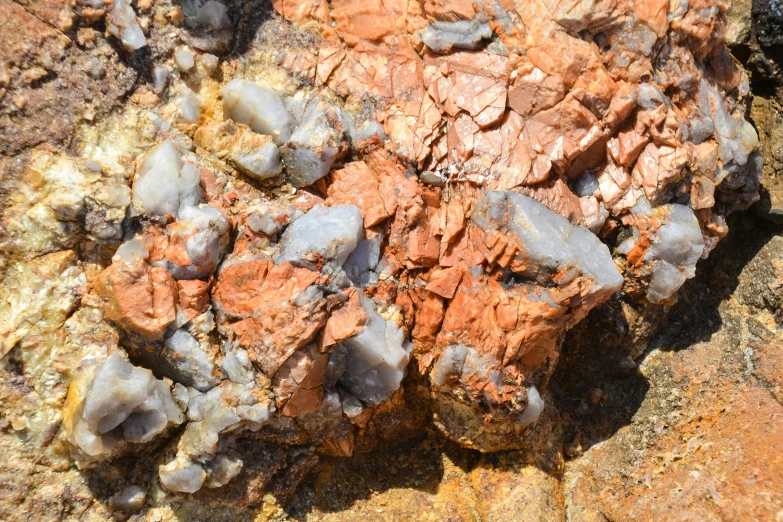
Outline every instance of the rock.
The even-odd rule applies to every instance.
[[[140,162],[136,172],[136,178],[133,184],[133,196],[134,204],[141,212],[163,216],[167,214],[176,215],[181,206],[190,206],[198,204],[201,198],[201,189],[199,185],[200,176],[197,168],[192,162],[183,162],[176,145],[170,140],[165,140],[150,150]]]
[[[129,331],[140,335],[146,339],[154,340],[162,338],[167,327],[175,320],[177,296],[176,284],[170,273],[164,268],[149,266],[146,261],[150,255],[143,243],[136,238],[124,244],[118,251],[111,266],[101,273],[95,288],[104,301],[106,317]]]
[[[344,153],[345,147],[344,138],[345,128],[341,109],[317,98],[309,102],[300,122],[291,135],[289,140],[282,149],[282,156],[286,166],[286,175],[294,186],[298,188],[311,185],[328,174],[334,161]]]
[[[72,443],[76,452],[83,454],[86,463],[95,458],[108,456],[121,442],[144,443],[151,440],[169,427],[183,423],[184,416],[172,398],[170,388],[165,382],[154,378],[151,371],[135,367],[124,358],[119,351],[114,351],[95,371],[90,382],[76,381],[69,390],[67,412],[65,423],[68,440]]]
[[[295,123],[293,118],[287,110],[282,99],[275,91],[260,86],[250,81],[237,79],[230,82],[222,89],[224,119],[232,119],[235,123],[248,125],[254,132],[271,136],[276,145],[285,144],[289,139]]]
[[[281,171],[280,154],[271,137],[254,133],[244,125],[237,125],[230,121],[224,122],[214,122],[204,127],[199,128],[194,137],[196,144],[209,150],[219,157],[229,160],[242,172],[254,178],[261,179],[267,179],[277,176]]]
[[[213,273],[221,259],[229,239],[230,224],[228,219],[221,210],[205,204],[181,206],[178,213],[179,221],[169,226],[169,245],[164,252],[168,269],[175,279],[194,279],[203,278]]]
[[[147,45],[146,39],[136,19],[135,13],[130,5],[123,0],[118,0],[113,3],[107,14],[106,24],[108,33],[120,40],[124,48],[128,51],[134,51]]]
[[[671,208],[667,222],[661,226],[647,252],[644,259],[651,267],[652,274],[646,298],[651,302],[656,303],[669,299],[673,294],[684,283],[686,279],[694,276],[696,263],[704,251],[704,242],[695,216],[690,208],[675,204]]]
[[[220,380],[215,374],[217,373],[213,362],[204,350],[198,340],[185,330],[178,329],[165,341],[164,346],[155,365],[157,370],[173,380],[186,386],[191,386],[200,391],[205,392],[219,384]]]
[[[481,21],[478,17],[471,20],[462,20],[451,22],[434,22],[428,25],[421,33],[421,39],[432,51],[440,53],[447,53],[453,49],[463,49],[474,50],[478,48],[482,40],[492,38],[492,31],[488,23]]]
[[[146,492],[136,485],[132,485],[110,497],[108,502],[112,509],[127,513],[134,513],[140,510],[146,497]]]
[[[349,205],[330,207],[317,206],[291,224],[284,232],[280,241],[281,249],[274,262],[278,264],[288,262],[311,269],[320,264],[333,262],[337,266],[343,265],[358,243],[362,230],[362,215],[357,207]]]
[[[339,381],[344,387],[365,404],[376,405],[389,398],[400,386],[410,354],[410,345],[404,341],[404,332],[393,322],[386,320],[377,313],[371,301],[359,295],[362,307],[368,318],[361,332],[343,341],[347,350],[347,359],[346,368]]]
[[[191,70],[195,64],[195,60],[193,52],[187,48],[178,49],[174,54],[175,63],[181,72],[187,72]]]
[[[533,278],[543,279],[566,267],[573,267],[594,280],[594,291],[602,300],[621,287],[622,279],[605,246],[601,244],[596,236],[584,229],[572,226],[566,219],[552,212],[543,205],[531,198],[511,192],[488,192],[478,204],[472,218],[486,233],[495,230],[507,230],[519,251],[517,255],[520,262],[519,272]]]
[[[755,35],[761,45],[765,47],[770,47],[783,44],[783,36],[781,35],[783,30],[783,11],[779,4],[770,1],[760,0],[754,0],[752,4],[752,12],[755,23]]]

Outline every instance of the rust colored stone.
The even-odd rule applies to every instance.
[[[166,329],[176,318],[177,290],[176,282],[166,268],[152,267],[142,260],[135,263],[116,262],[102,272],[96,282],[96,289],[104,300],[106,317],[130,332],[138,334],[146,339],[155,340],[162,338]]]
[[[177,280],[178,294],[178,301],[183,310],[192,318],[204,312],[209,305],[210,301],[209,289],[212,283],[199,280]]]
[[[255,313],[268,307],[292,300],[320,277],[319,273],[303,268],[297,268],[288,262],[277,266],[269,259],[254,259],[246,261],[239,261],[224,268],[219,272],[212,298],[227,314],[237,317],[250,317]]]
[[[333,311],[327,321],[323,331],[322,346],[324,348],[332,346],[360,332],[367,321],[367,316],[359,301],[359,295],[355,288],[350,288],[343,292],[347,299],[340,308]]]

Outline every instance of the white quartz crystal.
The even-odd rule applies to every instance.
[[[92,457],[108,453],[121,440],[138,443],[147,442],[170,426],[180,424],[184,421],[184,416],[173,399],[168,385],[163,381],[154,378],[150,370],[136,367],[126,360],[119,351],[115,351],[96,369],[91,381],[84,392],[80,415],[74,420],[72,438],[81,451]]]
[[[114,0],[108,12],[106,20],[106,26],[108,33],[119,39],[126,50],[130,51],[134,51],[147,45],[145,37],[136,19],[135,13],[127,0]]]
[[[193,493],[199,490],[205,481],[207,474],[199,464],[194,462],[183,456],[179,456],[174,460],[165,465],[160,468],[159,473],[161,484],[167,489],[171,491],[189,493]]]
[[[313,267],[318,257],[333,262],[338,266],[343,265],[362,237],[363,229],[362,215],[358,208],[352,205],[343,205],[328,207],[317,205],[304,215],[295,221],[285,230],[280,241],[281,249],[274,261],[278,264],[288,261],[302,266]]]
[[[530,386],[527,390],[527,397],[528,403],[525,409],[519,417],[519,421],[526,426],[536,421],[545,408],[545,403],[535,386]]]
[[[340,384],[365,404],[374,405],[387,399],[400,387],[410,355],[410,347],[404,336],[404,332],[392,321],[386,320],[378,314],[371,300],[359,294],[361,304],[368,318],[367,322],[361,332],[342,342],[347,349],[346,368],[339,380]]]
[[[242,460],[234,456],[229,456],[220,454],[207,463],[206,467],[209,473],[206,483],[207,487],[214,488],[221,487],[229,482],[240,473],[243,464]]]
[[[195,388],[200,391],[207,391],[219,384],[219,379],[216,375],[215,365],[198,340],[184,329],[177,329],[166,341],[160,355],[163,360],[159,359],[156,365],[161,372],[175,381]]]
[[[482,40],[492,38],[492,30],[486,21],[477,17],[472,20],[462,20],[451,22],[434,22],[429,24],[420,32],[420,36],[425,45],[433,51],[438,52],[449,52],[452,48],[473,50],[478,48]]]
[[[673,203],[670,209],[667,222],[663,224],[656,233],[653,241],[644,258],[645,263],[651,266],[652,273],[647,294],[647,299],[655,304],[671,297],[687,279],[694,276],[696,264],[704,250],[704,242],[698,221],[690,207]]]
[[[319,99],[314,99],[309,102],[300,123],[293,132],[283,150],[283,157],[286,165],[288,178],[295,187],[303,187],[308,186],[328,174],[335,159],[340,151],[344,138],[345,127],[341,110],[335,106]]]
[[[185,47],[179,49],[175,51],[174,55],[174,59],[177,66],[181,71],[186,72],[190,71],[193,67],[195,63],[195,58],[193,52],[189,48]]]
[[[200,180],[200,174],[197,167],[192,162],[183,162],[177,147],[171,140],[165,140],[151,149],[137,168],[136,177],[132,190],[134,205],[143,213],[163,216],[169,214],[176,215],[181,205],[194,205],[198,203],[201,197]]]
[[[483,229],[488,232],[505,226],[515,236],[519,246],[530,259],[529,275],[547,279],[553,274],[565,268],[575,268],[596,281],[592,292],[614,292],[622,286],[623,278],[613,261],[607,247],[589,230],[573,225],[565,218],[557,214],[533,198],[514,192],[488,191],[476,207],[471,218]]]
[[[244,172],[253,177],[260,179],[267,179],[277,176],[282,170],[279,151],[277,147],[274,143],[267,143],[259,147],[242,147],[241,141],[232,150],[230,157],[231,161]]]
[[[235,79],[222,88],[224,119],[231,119],[237,123],[246,124],[255,132],[272,136],[275,143],[279,145],[288,141],[295,122],[282,99],[274,90],[262,87],[255,83],[247,80]]]
[[[114,510],[118,510],[127,513],[133,513],[139,510],[142,506],[146,497],[146,492],[136,485],[132,485],[113,495],[108,500],[109,506]]]
[[[206,204],[187,205],[180,208],[178,213],[179,227],[175,229],[176,239],[184,245],[190,260],[190,265],[181,266],[169,261],[168,269],[176,279],[195,279],[205,277],[214,272],[228,243],[228,234],[231,226],[228,219],[221,210]]]

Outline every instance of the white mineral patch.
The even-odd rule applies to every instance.
[[[133,366],[116,350],[97,369],[85,392],[81,414],[74,422],[73,437],[80,450],[90,456],[96,456],[107,453],[121,440],[138,443],[147,442],[171,425],[182,424],[184,416],[173,399],[168,384],[154,378],[151,371]]]
[[[198,340],[185,330],[179,329],[166,340],[161,355],[165,360],[166,365],[171,368],[171,375],[167,375],[175,381],[188,386],[192,386],[200,391],[207,391],[219,383],[214,364]]]
[[[125,0],[115,0],[111,5],[106,18],[106,26],[108,33],[119,39],[126,50],[130,51],[134,51],[147,45],[145,37],[136,19],[136,15],[129,3]]]
[[[472,20],[462,20],[451,22],[432,22],[420,32],[420,36],[425,45],[433,51],[438,52],[447,52],[454,48],[472,50],[477,49],[483,39],[492,38],[492,31],[488,23],[477,17]]]
[[[181,225],[175,233],[178,237],[178,241],[183,243],[192,264],[185,266],[181,266],[170,262],[168,266],[169,270],[176,279],[196,279],[208,276],[215,270],[227,245],[230,226],[228,219],[221,210],[205,204],[181,206],[177,217]]]
[[[535,386],[530,386],[527,390],[527,397],[528,403],[524,411],[519,417],[519,421],[525,426],[529,425],[537,421],[540,415],[543,411],[545,407],[545,403]]]
[[[472,218],[481,228],[488,232],[506,223],[510,231],[519,239],[520,246],[531,259],[533,276],[547,276],[566,267],[574,267],[584,274],[594,278],[596,285],[592,292],[602,291],[613,292],[619,289],[623,282],[623,278],[613,261],[607,246],[602,243],[595,234],[584,228],[572,225],[566,218],[557,214],[535,199],[513,192],[489,191],[477,205]]]
[[[195,64],[195,59],[194,54],[189,48],[185,47],[176,50],[174,54],[175,65],[176,64],[180,71],[187,72],[193,68]]]
[[[668,221],[662,225],[655,235],[654,241],[648,250],[643,260],[652,267],[652,275],[649,285],[647,299],[655,304],[671,297],[687,279],[694,276],[696,264],[704,250],[704,242],[698,222],[691,208],[683,205],[673,204],[669,213]]]
[[[307,187],[328,174],[344,139],[342,110],[317,98],[309,102],[300,123],[293,132],[283,152],[288,178],[295,187]]]
[[[313,267],[318,256],[328,261],[332,261],[338,266],[342,266],[357,245],[363,233],[363,222],[361,213],[358,208],[352,205],[343,205],[328,207],[317,205],[306,214],[295,221],[285,230],[280,241],[281,249],[274,261],[278,264],[288,261],[298,265]]]
[[[121,511],[127,513],[133,513],[139,510],[142,506],[146,497],[146,492],[136,485],[132,485],[113,495],[107,500],[112,509]]]
[[[403,331],[392,321],[385,320],[376,311],[372,301],[359,294],[361,303],[368,317],[368,321],[360,333],[344,341],[343,345],[348,349],[346,368],[339,381],[344,387],[365,404],[374,405],[387,399],[398,389],[403,378],[409,358],[409,343],[405,340]]]
[[[181,205],[194,205],[198,203],[201,197],[200,174],[197,167],[192,162],[183,162],[177,147],[171,140],[165,140],[151,149],[137,169],[136,178],[132,190],[134,204],[142,213],[164,216],[168,214],[176,215]]]
[[[255,132],[272,136],[276,144],[280,145],[288,141],[295,122],[282,99],[274,90],[262,87],[255,83],[247,80],[235,79],[230,82],[222,89],[224,118],[247,125]]]

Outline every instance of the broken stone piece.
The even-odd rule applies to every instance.
[[[279,151],[273,140],[270,136],[255,133],[246,126],[229,121],[223,122],[213,122],[204,127],[199,128],[194,137],[196,144],[211,151],[220,158],[228,160],[244,173],[254,178],[261,179],[267,179],[277,176],[282,170]]]
[[[136,19],[136,15],[132,8],[126,0],[115,0],[108,11],[107,15],[106,24],[107,32],[120,40],[124,48],[129,51],[134,51],[147,45],[146,39]]]
[[[146,443],[171,426],[181,424],[184,416],[172,397],[169,385],[154,378],[151,371],[134,366],[123,357],[120,351],[115,351],[97,367],[89,383],[85,379],[75,382],[69,392],[69,407],[66,411],[70,416],[66,421],[69,439],[74,445],[77,451],[89,457],[107,456],[120,442]]]
[[[447,53],[454,49],[462,49],[473,50],[477,49],[483,40],[492,38],[492,31],[488,23],[477,18],[470,20],[461,20],[450,22],[435,21],[431,23],[419,33],[422,40],[428,48],[437,53]]]
[[[141,240],[135,239],[125,243],[118,250],[111,265],[99,275],[95,288],[105,303],[105,314],[108,319],[115,322],[128,331],[139,335],[146,339],[152,340],[161,339],[166,329],[176,318],[177,289],[175,281],[166,269],[148,265],[146,261],[150,255]]]
[[[360,333],[343,341],[343,345],[347,348],[346,368],[339,381],[344,387],[365,404],[376,405],[389,398],[400,386],[411,351],[410,343],[405,340],[404,332],[392,321],[385,319],[377,313],[371,300],[359,295],[359,299],[368,319]]]
[[[295,221],[285,231],[280,239],[281,249],[274,262],[278,264],[288,262],[312,269],[321,263],[332,262],[337,266],[343,265],[358,243],[363,230],[362,215],[357,207],[350,205],[339,205],[331,207],[317,206]]]
[[[260,86],[252,81],[236,79],[229,82],[222,90],[224,119],[231,119],[237,123],[248,125],[254,132],[271,136],[276,145],[280,145],[287,142],[291,135],[295,122],[282,99],[274,90]]]
[[[196,205],[201,198],[200,175],[197,167],[191,162],[183,162],[177,146],[170,140],[165,140],[151,149],[145,156],[137,168],[135,181],[132,189],[134,205],[143,213],[162,216],[169,214],[176,215],[181,205]]]
[[[309,186],[328,174],[335,159],[344,152],[344,134],[346,130],[343,119],[342,111],[337,107],[317,98],[309,102],[301,121],[290,136],[290,139],[282,149],[282,154],[286,167],[286,175],[296,188]]]

